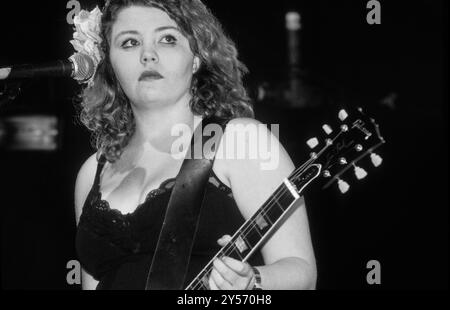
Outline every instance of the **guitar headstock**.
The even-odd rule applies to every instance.
[[[324,133],[324,138],[313,138],[307,141],[307,144],[312,151],[310,160],[304,165],[309,166],[314,165],[320,167],[322,177],[325,179],[324,189],[328,187],[336,181],[341,192],[345,193],[349,190],[350,186],[343,178],[343,174],[352,168],[357,180],[364,179],[368,174],[361,163],[362,159],[369,156],[373,166],[377,167],[381,165],[383,159],[374,151],[386,142],[380,134],[379,127],[375,120],[366,115],[361,107],[355,111],[349,114],[344,110],[339,111],[338,118],[338,128],[334,128],[326,124],[321,127]]]

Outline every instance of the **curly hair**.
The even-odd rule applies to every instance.
[[[192,98],[189,104],[193,114],[205,117],[215,116],[224,119],[232,119],[238,117],[254,117],[252,106],[246,90],[243,85],[242,78],[248,71],[244,64],[238,60],[238,54],[234,42],[225,34],[221,25],[208,8],[199,0],[110,0],[105,4],[101,21],[102,48],[105,58],[100,62],[95,75],[93,84],[84,88],[80,96],[81,105],[80,120],[92,133],[92,145],[104,155],[109,162],[114,162],[119,159],[135,130],[135,121],[129,100],[122,89],[114,73],[109,57],[110,42],[112,27],[122,9],[132,6],[140,6],[153,7],[163,10],[176,22],[188,40],[193,54],[200,58],[201,65],[197,72],[193,75],[191,88],[192,92]]]

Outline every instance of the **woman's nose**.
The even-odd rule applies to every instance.
[[[142,52],[141,59],[142,64],[144,64],[144,65],[150,62],[155,63],[157,63],[159,59],[157,54],[154,49],[147,49]]]

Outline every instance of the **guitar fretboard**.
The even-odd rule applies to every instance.
[[[225,256],[232,257],[241,261],[246,261],[269,235],[294,203],[300,197],[291,182],[284,182],[277,189],[254,215],[244,223],[242,227],[238,230],[227,245],[223,247],[198,275],[188,286],[185,290],[209,290],[208,278],[213,266],[213,259]],[[290,181],[295,180],[295,184],[301,188],[315,177],[319,168],[313,166],[312,169],[306,170],[302,174],[297,170],[287,179]]]

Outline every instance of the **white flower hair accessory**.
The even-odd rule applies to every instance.
[[[74,30],[73,38],[70,42],[78,53],[86,55],[90,57],[94,64],[94,73],[89,79],[80,83],[87,83],[89,87],[92,85],[96,70],[100,62],[105,57],[101,47],[102,40],[100,36],[100,24],[102,13],[97,5],[92,11],[81,10],[74,18],[73,22],[75,27]]]

